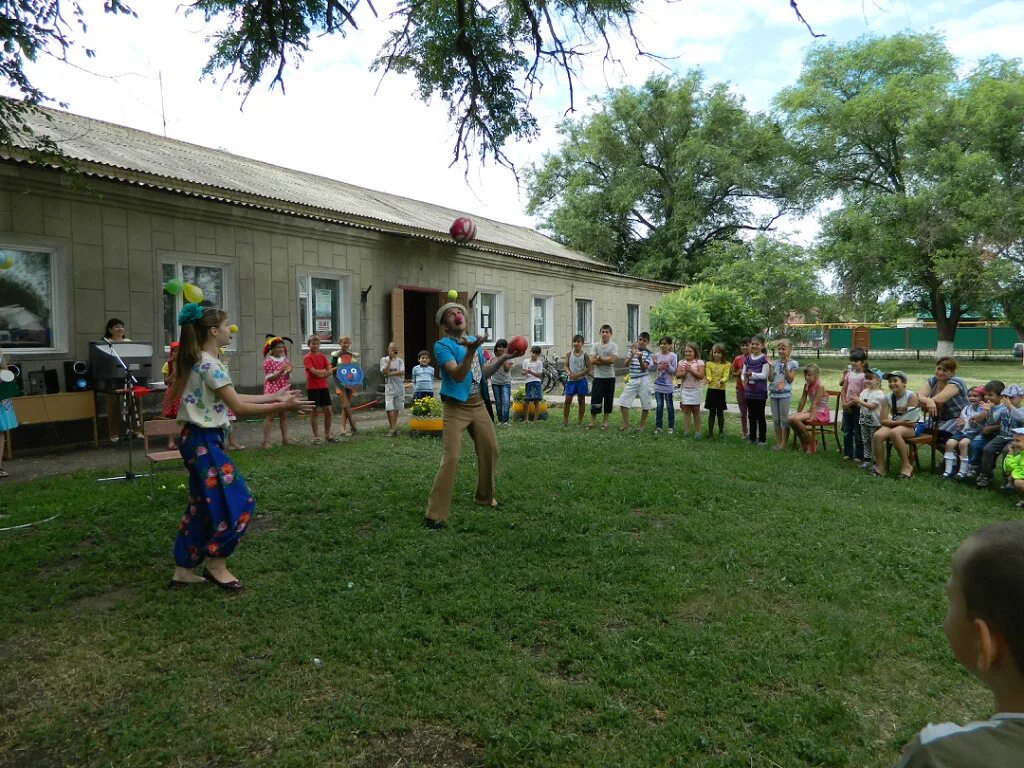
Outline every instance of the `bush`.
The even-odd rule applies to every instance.
[[[700,345],[705,359],[711,345],[715,343],[725,344],[728,354],[737,351],[741,338],[759,333],[763,327],[763,319],[739,291],[707,283],[697,283],[662,297],[652,309],[650,315],[652,336],[655,341],[666,334],[674,339],[678,348],[687,341],[694,342]]]

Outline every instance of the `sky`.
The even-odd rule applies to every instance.
[[[412,77],[370,73],[369,66],[389,28],[386,3],[378,2],[379,21],[361,3],[360,30],[345,37],[319,37],[302,63],[285,74],[285,93],[259,85],[244,102],[235,84],[200,76],[211,47],[206,37],[216,28],[197,14],[185,16],[177,0],[129,0],[139,18],[108,17],[97,10],[99,3],[89,3],[88,32],[76,37],[97,53],[89,60],[79,48],[66,63],[45,55],[26,69],[34,83],[73,112],[273,163],[511,223],[533,226],[537,223],[525,213],[526,191],[508,170],[492,163],[451,166],[453,136],[445,102],[419,100]],[[814,30],[827,36],[816,42],[790,9],[789,0],[646,0],[635,26],[645,49],[663,59],[638,58],[630,40],[613,38],[616,63],[604,63],[599,52],[587,62],[576,87],[577,117],[594,108],[592,102],[611,88],[640,84],[651,74],[703,69],[708,81],[728,81],[753,110],[769,110],[774,95],[797,78],[804,52],[813,44],[847,42],[865,34],[889,34],[903,30],[941,32],[965,72],[986,54],[1019,55],[1024,34],[1024,0],[800,0],[799,7]],[[557,127],[569,105],[566,84],[550,72],[533,108],[541,127],[537,140],[509,145],[505,152],[521,168],[558,148]],[[805,243],[816,231],[813,221],[784,222],[782,235]]]

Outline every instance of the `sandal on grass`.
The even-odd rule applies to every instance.
[[[9,473],[6,470],[0,469],[0,478],[5,478],[9,477]]]
[[[885,476],[883,472],[879,471],[877,467],[871,467],[870,474],[875,477],[883,477]]]
[[[231,581],[225,582],[220,581],[214,577],[212,573],[208,569],[204,569],[203,578],[219,587],[223,590],[233,592],[237,592],[243,590],[243,585],[239,580],[235,579]]]

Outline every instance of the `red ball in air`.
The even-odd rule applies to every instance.
[[[528,345],[527,339],[523,335],[518,335],[509,340],[507,351],[511,355],[516,357],[524,355],[527,351]]]
[[[477,228],[474,222],[468,217],[458,217],[452,224],[449,231],[452,238],[459,242],[464,242],[473,240],[477,232]]]

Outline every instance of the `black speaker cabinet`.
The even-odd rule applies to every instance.
[[[27,394],[54,394],[60,391],[58,370],[43,368],[39,370],[34,370],[22,371],[27,380],[27,389],[22,389]]]
[[[88,364],[84,361],[79,360],[75,361],[67,361],[63,362],[65,391],[70,392],[93,390],[93,385]]]

